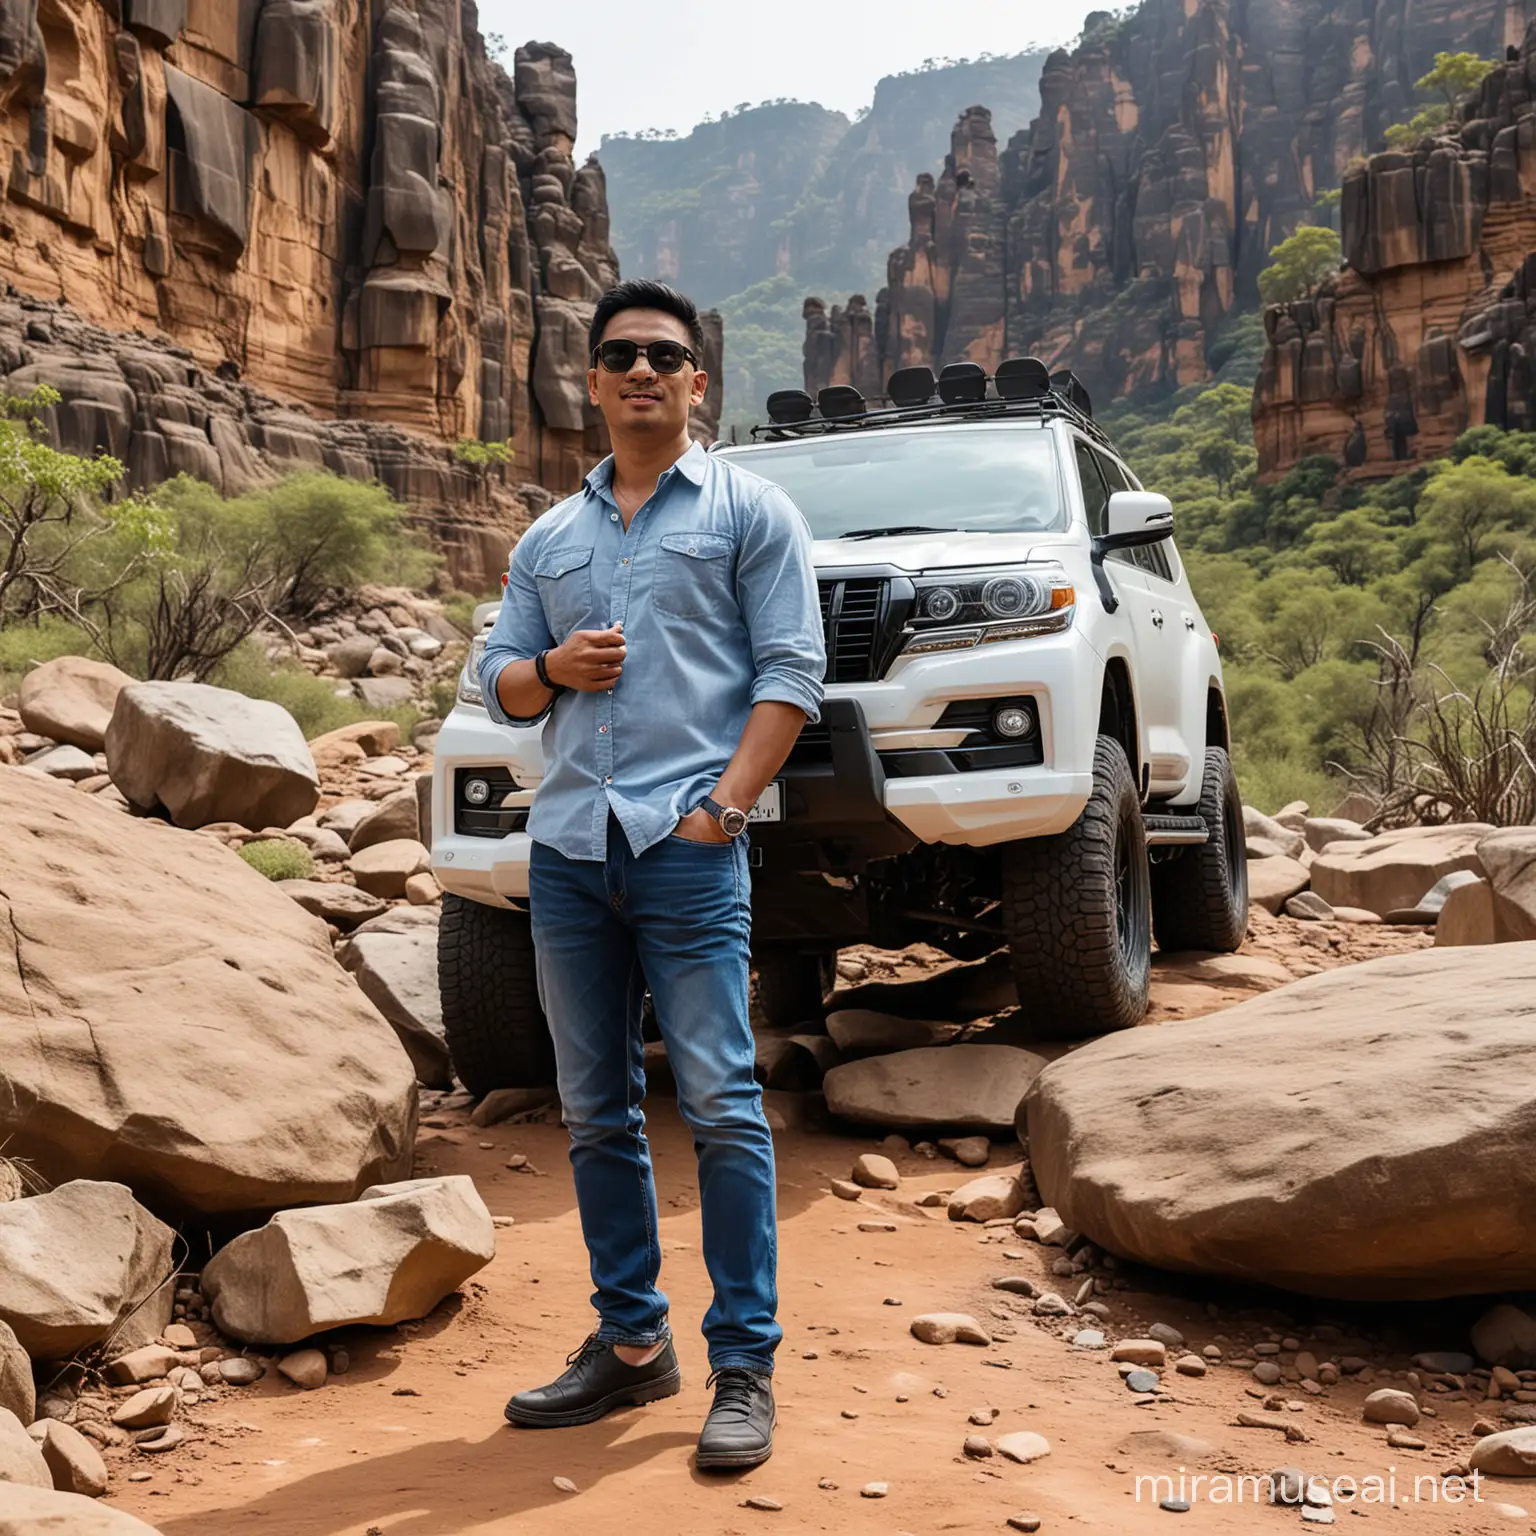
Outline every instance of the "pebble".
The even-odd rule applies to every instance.
[[[972,1316],[956,1313],[921,1314],[910,1323],[911,1334],[922,1342],[932,1344],[946,1344],[956,1342],[985,1345],[991,1343],[991,1336]]]
[[[172,1323],[166,1327],[162,1336],[169,1347],[179,1350],[191,1350],[198,1347],[197,1337],[187,1325],[179,1323]]]
[[[1201,1352],[1207,1360],[1219,1362],[1223,1357],[1223,1352],[1219,1346],[1212,1344],[1204,1347]]]
[[[1009,1516],[1006,1522],[1009,1528],[1019,1531],[1028,1533],[1037,1532],[1041,1526],[1041,1517],[1032,1513],[1018,1513]]]
[[[1154,1391],[1160,1382],[1155,1371],[1143,1368],[1137,1368],[1129,1372],[1125,1378],[1125,1385],[1131,1392],[1142,1393]]]
[[[891,1222],[871,1221],[859,1221],[858,1226],[858,1231],[868,1233],[894,1233],[897,1229],[897,1225]]]
[[[993,1454],[993,1447],[986,1437],[979,1435],[967,1435],[963,1443],[963,1452],[965,1456],[975,1459],[990,1458]]]
[[[158,1453],[171,1450],[180,1445],[185,1437],[183,1429],[177,1424],[168,1424],[139,1439],[136,1444],[138,1450],[149,1453]]]
[[[561,1492],[574,1494],[580,1491],[575,1482],[565,1476],[557,1475],[552,1480],[554,1487]]]
[[[841,1412],[841,1417],[846,1420],[857,1420],[859,1416],[858,1412],[844,1408]]]
[[[817,1485],[819,1489],[829,1491],[836,1491],[839,1486],[837,1482],[830,1478],[824,1477],[819,1480]]]
[[[1189,1512],[1191,1506],[1189,1501],[1177,1498],[1167,1498],[1160,1501],[1159,1507],[1166,1511],[1180,1513]]]
[[[819,1353],[814,1350],[807,1350],[802,1352],[802,1359],[812,1361],[819,1359]]]
[[[1123,1339],[1112,1348],[1111,1360],[1118,1363],[1124,1362],[1151,1367],[1162,1367],[1166,1360],[1166,1351],[1163,1343],[1147,1338]]]
[[[1010,1460],[1023,1464],[1028,1464],[1049,1455],[1051,1451],[1050,1442],[1042,1435],[1029,1431],[1016,1431],[999,1437],[995,1444],[996,1450]]]
[[[1072,1339],[1073,1346],[1080,1349],[1093,1350],[1105,1348],[1106,1336],[1101,1330],[1093,1329],[1085,1329],[1079,1331]]]
[[[763,1495],[750,1495],[742,1502],[742,1507],[769,1512],[778,1512],[783,1510],[783,1504],[777,1500]]]
[[[314,1390],[323,1385],[328,1373],[328,1365],[324,1353],[317,1349],[304,1349],[292,1353],[282,1358],[278,1363],[278,1372],[303,1390]]]
[[[991,1407],[972,1411],[968,1417],[968,1423],[982,1427],[990,1427],[995,1421],[997,1417],[997,1410]]]
[[[988,1139],[983,1135],[941,1140],[939,1144],[941,1149],[950,1153],[961,1165],[969,1167],[980,1167],[986,1165],[989,1160],[991,1148]]]
[[[144,1483],[152,1480],[153,1476],[152,1472],[145,1470],[132,1472],[128,1475],[126,1480],[131,1483]]]
[[[216,1378],[231,1386],[245,1386],[253,1384],[264,1376],[266,1368],[256,1361],[245,1357],[236,1357],[218,1362],[215,1368]],[[206,1382],[210,1378],[205,1374],[203,1378]]]
[[[528,1159],[526,1155],[518,1152],[508,1159],[505,1165],[509,1170],[520,1170],[528,1165]]]
[[[1421,1438],[1413,1434],[1405,1428],[1395,1426],[1388,1431],[1387,1438],[1387,1443],[1391,1448],[1414,1450],[1426,1450],[1426,1442]]]
[[[1253,1352],[1260,1357],[1271,1357],[1280,1354],[1280,1346],[1273,1342],[1258,1342],[1253,1348]]]
[[[1064,1299],[1054,1292],[1046,1292],[1036,1299],[1032,1310],[1038,1316],[1069,1316],[1072,1309]]]
[[[1163,1344],[1167,1349],[1174,1350],[1182,1348],[1185,1343],[1184,1335],[1177,1329],[1165,1323],[1156,1322],[1147,1329],[1146,1336]]]
[[[1371,1393],[1365,1398],[1362,1408],[1362,1419],[1368,1423],[1411,1426],[1419,1422],[1420,1408],[1410,1393],[1383,1387]]]
[[[889,1486],[887,1482],[879,1481],[872,1481],[864,1485],[861,1489],[861,1497],[872,1499],[886,1498],[889,1492]]]
[[[1324,1524],[1331,1524],[1337,1522],[1334,1510],[1330,1507],[1307,1505],[1302,1508],[1301,1514],[1302,1522]]]
[[[1021,1276],[1005,1276],[994,1279],[992,1287],[999,1290],[1032,1298],[1038,1294],[1038,1288],[1032,1280]]]
[[[1282,1380],[1282,1372],[1280,1366],[1272,1360],[1261,1360],[1252,1367],[1252,1377],[1262,1385],[1276,1385]]]
[[[135,1393],[117,1407],[112,1416],[113,1423],[125,1429],[139,1429],[168,1424],[174,1414],[178,1398],[176,1388],[167,1386],[149,1387]]]
[[[852,1181],[857,1185],[865,1188],[893,1190],[900,1186],[900,1176],[895,1164],[888,1156],[874,1153],[866,1153],[859,1156],[854,1163],[851,1174]]]
[[[861,1187],[851,1181],[837,1178],[832,1178],[829,1182],[831,1192],[838,1198],[848,1201],[856,1201],[861,1198],[862,1192]]]
[[[1178,1358],[1174,1363],[1176,1372],[1182,1375],[1193,1377],[1202,1377],[1206,1374],[1207,1368],[1206,1362],[1199,1355],[1187,1354]]]

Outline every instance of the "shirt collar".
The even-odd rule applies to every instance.
[[[702,445],[695,441],[683,455],[662,476],[658,484],[664,484],[669,476],[676,472],[696,486],[702,486],[708,463],[708,456]],[[605,499],[611,499],[614,468],[614,460],[611,454],[594,467],[585,478],[584,484],[588,492]]]

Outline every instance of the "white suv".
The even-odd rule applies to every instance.
[[[828,653],[826,704],[757,808],[752,829],[754,949],[761,1007],[772,1023],[817,1016],[837,948],[862,941],[893,948],[924,940],[962,959],[1008,948],[1026,1027],[1041,1038],[1078,1038],[1139,1023],[1146,1010],[1153,933],[1162,949],[1236,950],[1247,928],[1246,854],[1217,647],[1173,546],[1171,503],[1142,489],[1093,419],[1081,385],[1026,358],[1004,364],[992,381],[973,363],[901,371],[889,383],[892,406],[872,411],[852,388],[776,394],[752,444],[715,449],[788,490],[813,530]],[[481,633],[438,741],[433,800],[433,868],[446,893],[439,954],[445,1025],[460,1077],[473,1092],[548,1080],[552,1062],[535,989],[527,914],[527,810],[542,774],[540,731],[497,727],[480,704],[476,672]]]

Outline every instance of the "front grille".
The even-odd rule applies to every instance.
[[[911,608],[911,582],[894,583],[886,577],[870,576],[820,581],[819,592],[827,659],[825,679],[828,683],[855,683],[873,681],[883,676],[899,648],[903,628]]]
[[[458,768],[454,782],[454,829],[458,835],[499,839],[526,827],[527,807],[522,805],[504,807],[503,802],[512,796],[521,796],[525,793],[505,767]],[[477,780],[487,783],[490,793],[484,804],[478,806],[471,803],[466,793],[466,785]]]

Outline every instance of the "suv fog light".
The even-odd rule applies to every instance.
[[[1024,737],[1033,733],[1035,723],[1032,711],[1025,706],[1017,705],[1008,705],[997,710],[992,719],[992,727],[995,734],[1002,737],[1013,739]]]
[[[474,807],[484,807],[488,802],[491,795],[491,787],[485,779],[475,778],[467,781],[464,786],[464,796],[467,803]]]

